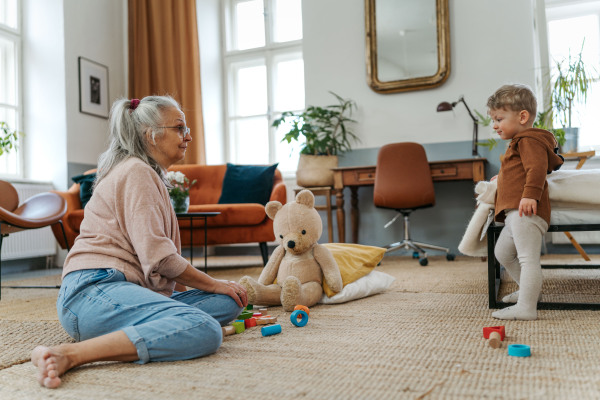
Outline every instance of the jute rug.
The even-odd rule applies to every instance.
[[[459,258],[453,262],[431,256],[429,267],[420,267],[416,261],[405,257],[386,257],[378,269],[396,277],[394,284],[384,293],[344,304],[312,306],[308,324],[300,329],[289,323],[289,315],[280,308],[270,308],[278,317],[283,329],[281,334],[263,338],[257,328],[225,338],[222,346],[216,354],[204,358],[181,362],[157,363],[142,365],[123,363],[98,363],[74,369],[65,375],[61,388],[50,390],[39,387],[35,378],[35,369],[28,359],[30,350],[37,344],[51,345],[70,340],[58,323],[54,306],[57,290],[24,290],[3,289],[0,307],[0,399],[233,399],[538,399],[600,399],[600,341],[598,311],[540,311],[538,321],[500,321],[493,319],[487,305],[487,264],[475,258]],[[544,270],[544,301],[556,295],[577,301],[570,293],[583,293],[587,301],[600,301],[597,272],[580,270],[567,272]],[[482,327],[505,324],[507,336],[500,349],[492,349],[482,337]],[[258,277],[261,267],[221,268],[208,271],[214,277],[237,280],[244,274]],[[530,358],[508,357],[506,345],[513,343],[530,344],[533,353]],[[502,287],[503,292],[514,289],[514,284],[508,280]],[[58,283],[58,278],[42,278],[44,284]],[[39,279],[19,283],[40,284]]]

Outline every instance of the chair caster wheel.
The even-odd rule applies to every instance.
[[[419,264],[422,266],[427,266],[428,264],[428,259],[426,258],[423,258],[419,259]]]
[[[455,255],[451,253],[447,253],[446,257],[448,261],[452,261],[455,260]]]
[[[419,258],[419,252],[415,251],[412,254],[412,258],[415,259]]]

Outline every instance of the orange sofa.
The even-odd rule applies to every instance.
[[[182,172],[190,181],[197,180],[190,190],[190,203],[189,212],[218,212],[222,214],[207,219],[208,230],[207,239],[207,245],[213,245],[247,243],[258,243],[265,265],[268,258],[267,242],[274,241],[273,222],[265,213],[264,205],[256,203],[219,204],[224,176],[227,170],[227,165],[187,165],[174,165],[170,170]],[[53,191],[67,200],[67,211],[63,219],[64,227],[68,242],[67,246],[59,226],[52,226],[55,237],[62,248],[66,249],[71,247],[79,233],[79,228],[84,216],[84,211],[81,206],[80,193],[80,184],[74,184],[66,191]],[[273,186],[269,201],[277,200],[283,204],[286,204],[286,188],[280,172],[276,168],[273,179]],[[193,246],[204,246],[203,220],[194,220]],[[188,219],[179,220],[182,247],[190,247],[190,223]],[[91,173],[96,170],[90,170],[85,173]]]

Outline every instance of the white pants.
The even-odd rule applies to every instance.
[[[505,228],[501,232],[495,248],[495,256],[520,287],[519,302],[529,306],[535,305],[541,292],[542,282],[542,275],[540,259],[542,240],[549,225],[540,217],[536,215],[519,217],[518,210],[506,210]]]

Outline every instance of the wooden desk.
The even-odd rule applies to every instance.
[[[336,200],[338,232],[338,236],[340,243],[345,242],[345,222],[344,199],[343,189],[348,186],[351,191],[351,209],[352,241],[358,244],[358,230],[359,222],[358,199],[358,188],[362,186],[373,186],[375,180],[376,166],[359,166],[357,167],[341,167],[332,169],[334,174],[334,187],[337,191]],[[431,170],[433,181],[448,181],[471,180],[476,183],[485,179],[485,165],[487,161],[485,158],[471,158],[467,159],[436,161],[429,162]]]

